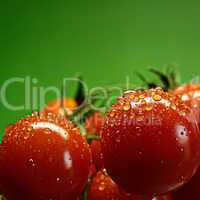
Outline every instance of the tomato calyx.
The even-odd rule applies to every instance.
[[[146,77],[142,75],[143,74],[137,72],[137,75],[141,81],[145,84],[148,89],[157,88],[155,87],[160,87],[165,91],[169,91],[174,89],[179,85],[178,74],[175,70],[175,67],[170,65],[166,67],[166,71],[164,72],[160,70],[153,68],[149,68],[149,72],[154,75],[159,79],[159,82],[154,81],[150,81],[146,79]]]

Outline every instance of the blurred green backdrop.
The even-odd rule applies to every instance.
[[[18,0],[9,0],[0,2],[0,26],[0,88],[5,81],[12,77],[24,77],[28,75],[37,78],[39,81],[38,85],[45,86],[52,85],[59,86],[62,77],[69,77],[79,74],[83,75],[89,86],[95,86],[109,84],[124,83],[126,75],[132,74],[135,68],[144,72],[148,66],[152,66],[161,67],[168,63],[174,63],[178,64],[184,81],[188,80],[194,76],[199,74],[200,61],[199,57],[200,49],[200,29],[199,22],[200,16],[199,11],[200,3],[194,0],[186,1],[170,0],[166,1],[154,0],[150,1],[134,0],[103,0],[99,1],[95,0],[78,1],[56,0],[58,1],[46,0],[36,0],[32,1]],[[30,111],[25,111],[15,112],[7,110],[0,102],[0,108],[1,116],[0,121],[1,137],[6,124],[12,123]],[[16,84],[9,88],[7,95],[10,103],[21,104],[24,98],[24,90],[22,85]],[[132,82],[134,82],[134,76],[132,76]]]

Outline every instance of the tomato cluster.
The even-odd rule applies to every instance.
[[[75,100],[68,98],[51,102],[39,113],[35,113],[5,128],[5,132],[0,149],[0,192],[8,200],[86,200],[186,200],[190,199],[195,200],[200,199],[200,170],[198,170],[200,163],[200,84],[189,84],[180,87],[173,91],[165,92],[160,88],[125,92],[109,110],[105,116],[98,112],[91,114],[81,125],[85,127],[86,135],[81,134],[80,129],[69,120],[68,116],[73,115],[78,104]]]

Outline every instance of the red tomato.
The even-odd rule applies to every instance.
[[[174,97],[158,88],[145,91],[130,91],[125,93],[123,97],[120,97],[115,105],[113,105],[110,111],[107,115],[102,132],[102,150],[103,150],[105,166],[113,180],[129,193],[148,195],[154,195],[165,194],[180,187],[188,181],[195,173],[200,163],[200,134],[188,110],[179,98]]]
[[[86,127],[87,134],[95,134],[99,135],[101,131],[102,127],[104,123],[104,117],[101,113],[97,112],[95,113],[88,118],[85,123],[85,129]]]
[[[101,146],[101,142],[96,140],[93,140],[91,144],[91,148],[93,160],[93,162],[96,167],[96,168],[98,171],[102,169],[103,167],[104,169],[104,163],[102,150]]]
[[[175,95],[179,95],[180,96],[182,101],[183,101],[192,109],[198,123],[199,129],[200,127],[200,84],[194,83],[192,84],[188,84],[178,87],[174,92]]]
[[[61,99],[50,101],[47,106],[43,109],[43,111],[45,114],[52,113],[58,115],[58,114],[64,116],[67,114],[67,115],[71,115],[73,113],[77,106],[77,104],[75,100],[71,98],[64,98],[63,101],[63,103]]]
[[[79,129],[75,128],[69,121],[61,117],[57,117],[51,114],[45,115],[33,114],[33,115],[19,121],[10,129],[4,137],[1,145],[0,146],[0,177],[3,193],[8,200],[14,200],[18,199],[23,200],[28,200],[67,199],[74,200],[82,191],[87,181],[91,162],[91,153],[88,145],[85,140],[80,134]]]

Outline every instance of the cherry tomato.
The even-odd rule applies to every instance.
[[[91,162],[91,153],[88,145],[85,140],[80,134],[79,129],[75,128],[72,123],[65,119],[51,114],[47,115],[39,114],[34,114],[19,121],[6,133],[0,146],[0,177],[2,188],[1,187],[2,192],[8,200],[14,200],[18,199],[23,200],[36,200],[58,199],[62,200],[67,199],[74,200],[81,194],[87,181]]]
[[[105,167],[113,180],[125,190],[130,193],[141,195],[155,195],[165,194],[178,188],[190,180],[198,168],[200,161],[200,135],[194,119],[190,113],[190,111],[180,99],[173,96],[168,93],[164,92],[159,88],[143,91],[127,91],[122,97],[118,98],[117,103],[113,105],[107,115],[102,132],[102,147]]]
[[[192,84],[188,84],[178,87],[174,92],[175,95],[179,95],[180,96],[182,101],[183,101],[192,109],[198,123],[199,129],[200,127],[200,84],[194,83]]]
[[[75,110],[77,106],[77,105],[76,101],[72,98],[64,98],[63,100],[61,99],[50,101],[48,104],[43,110],[44,113],[49,114],[47,113],[52,113],[58,115],[58,114],[64,116],[73,114],[73,113]]]

